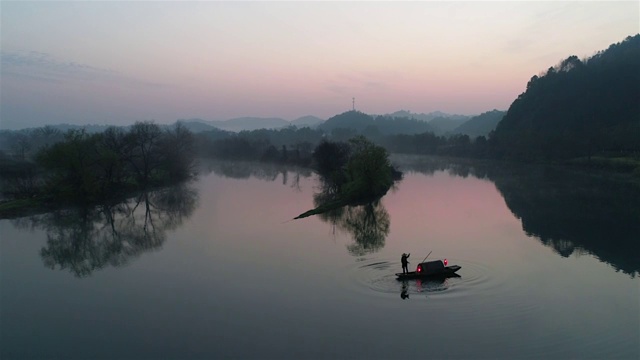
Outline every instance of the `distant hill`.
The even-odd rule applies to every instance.
[[[301,117],[290,122],[290,124],[295,126],[299,128],[306,127],[314,128],[315,127],[323,123],[324,121],[323,119],[313,116],[309,115],[307,116]]]
[[[228,120],[215,120],[211,121],[198,118],[180,119],[176,120],[192,132],[196,133],[214,130],[221,130],[233,132],[239,132],[245,130],[251,131],[261,129],[278,129],[293,125],[299,128],[306,127],[315,127],[325,121],[321,119],[311,115],[302,117],[290,122],[281,118],[240,117]],[[58,124],[56,125],[48,125],[48,127],[64,132],[73,129],[84,129],[89,133],[95,133],[102,132],[113,125],[82,125]],[[168,125],[158,124],[162,127],[169,126],[173,126],[173,124]],[[117,126],[125,129],[129,126]],[[25,132],[34,129],[24,129]]]
[[[405,118],[414,119],[426,122],[429,122],[437,118],[444,118],[454,120],[469,120],[470,116],[454,114],[449,114],[442,112],[438,111],[427,113],[412,113],[409,111],[404,110],[400,110],[390,114],[386,114],[387,116],[401,118]]]
[[[469,117],[460,118],[460,117],[453,118],[443,117],[437,117],[427,122],[435,129],[434,133],[438,135],[449,133],[467,121],[468,121]]]
[[[114,127],[121,128],[125,130],[131,126],[129,125],[122,126],[120,125],[94,125],[90,124],[86,125],[58,124],[53,125],[46,125],[47,128],[54,129],[66,134],[67,130],[80,130],[84,129],[86,133],[99,133],[104,131],[110,127]],[[186,128],[195,133],[205,131],[209,131],[215,129],[214,125],[210,125],[210,122],[200,119],[180,119],[175,122],[180,123],[186,127]],[[14,131],[27,132],[44,128],[43,126],[39,128],[28,128]],[[168,127],[176,125],[175,124],[157,124],[161,127]]]
[[[265,129],[275,129],[288,126],[291,123],[281,118],[272,118],[250,117],[242,117],[221,121],[209,121],[208,123],[220,129],[230,131],[237,132],[245,130],[252,131],[250,130]]]
[[[512,103],[503,119],[499,123],[491,140],[498,157],[517,158],[527,160],[568,158],[586,156],[604,152],[620,154],[640,151],[640,35],[628,36],[624,41],[617,43],[589,58],[581,60],[576,56],[570,56],[544,73],[531,78],[524,92]]]
[[[317,127],[322,130],[329,133],[336,129],[351,129],[358,133],[373,137],[380,135],[405,134],[414,134],[434,131],[433,127],[423,121],[402,117],[400,118],[388,116],[373,116],[357,111],[350,111],[333,116]]]
[[[352,129],[358,131],[362,131],[368,126],[373,126],[374,121],[372,116],[358,111],[348,111],[341,114],[336,115],[328,119],[322,124],[318,127],[326,132],[332,132],[330,131],[337,128]]]
[[[179,123],[186,127],[189,130],[194,133],[196,133],[218,129],[204,120],[195,119],[191,119],[189,120],[178,120],[177,123]]]
[[[431,127],[430,131],[437,135],[441,135],[449,133],[466,121],[470,119],[470,116],[454,114],[449,114],[438,111],[427,113],[412,113],[409,111],[402,110],[386,115],[387,116],[397,118],[407,118],[429,123]]]
[[[500,111],[495,109],[473,117],[453,130],[451,133],[467,135],[472,138],[480,136],[488,136],[489,133],[495,129],[497,125],[502,119],[506,113],[505,111]]]
[[[86,133],[98,133],[102,132],[113,125],[102,125],[90,124],[84,125],[62,124],[55,124],[53,125],[46,125],[47,128],[54,129],[64,133],[70,130],[80,130],[84,129]],[[44,127],[31,128],[27,128],[14,131],[29,132],[38,129],[45,128]]]

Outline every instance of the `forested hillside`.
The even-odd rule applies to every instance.
[[[453,130],[451,133],[467,135],[473,138],[480,136],[487,136],[492,131],[493,131],[504,116],[506,112],[495,109],[473,117]]]
[[[527,160],[546,160],[585,157],[602,154],[620,154],[625,155],[640,152],[640,35],[634,35],[582,61],[576,56],[570,56],[539,76],[533,76],[527,85],[526,91],[514,101],[492,135],[492,145],[497,157]]]
[[[340,133],[350,130],[348,137],[352,137],[360,134],[374,139],[382,135],[405,134],[416,134],[435,131],[431,125],[419,120],[402,117],[380,116],[372,116],[358,111],[352,110],[331,117],[317,128],[340,137]]]

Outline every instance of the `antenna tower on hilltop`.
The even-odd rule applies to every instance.
[[[355,97],[353,97],[352,100],[352,110],[355,111]]]

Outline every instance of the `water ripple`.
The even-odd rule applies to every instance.
[[[482,323],[485,331],[477,336],[487,343],[508,350],[525,350],[532,357],[549,357],[563,354],[564,349],[582,348],[586,357],[590,354],[607,354],[623,357],[627,354],[616,354],[611,350],[617,346],[628,349],[629,337],[620,337],[617,331],[600,327],[588,329],[560,336],[554,327],[550,327],[548,332],[528,333],[528,325],[539,321],[540,314],[548,314],[551,309],[544,308],[544,304],[531,299],[532,286],[524,281],[514,281],[509,274],[494,268],[489,264],[476,262],[465,259],[449,259],[449,263],[462,266],[455,277],[440,279],[397,281],[395,274],[401,270],[400,262],[377,258],[368,259],[364,258],[344,269],[351,275],[343,278],[343,285],[349,290],[363,296],[400,297],[415,301],[429,300],[427,303],[441,313],[445,313],[449,325],[455,328],[464,328],[470,323]],[[588,346],[580,343],[586,337],[599,340],[591,342]],[[489,334],[506,334],[511,334],[508,338],[493,337]],[[566,357],[576,353],[566,352]]]

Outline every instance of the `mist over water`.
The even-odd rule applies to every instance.
[[[330,214],[291,221],[298,214],[314,207],[314,197],[320,190],[316,176],[307,170],[248,163],[214,162],[205,165],[199,180],[188,185],[143,194],[122,204],[104,205],[91,209],[69,210],[0,222],[1,266],[1,358],[413,358],[638,358],[640,261],[637,242],[640,195],[635,188],[549,167],[508,167],[483,163],[457,164],[421,157],[392,158],[404,173],[404,180],[378,202],[343,209]],[[458,277],[434,280],[397,281],[393,274],[400,271],[400,254],[410,251],[410,270],[431,251],[430,259],[445,259],[462,267]]]

